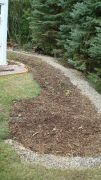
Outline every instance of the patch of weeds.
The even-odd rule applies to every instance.
[[[10,60],[16,60],[16,54],[11,52],[10,54],[8,51],[7,56],[7,58]]]
[[[7,138],[9,134],[9,129],[8,122],[6,121],[2,121],[4,122],[0,122],[0,140],[3,140]]]
[[[97,74],[93,73],[89,73],[87,77],[87,79],[96,90],[98,92],[101,94],[101,76],[100,78]]]
[[[1,113],[0,116],[0,140],[3,140],[7,138],[9,134],[9,130],[8,123],[9,118],[8,118],[7,114],[3,113],[5,114]]]
[[[65,92],[65,96],[70,96],[71,92],[70,90],[66,90]]]
[[[49,82],[47,81],[45,81],[45,85],[49,85]]]

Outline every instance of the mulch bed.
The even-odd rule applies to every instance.
[[[63,75],[60,71],[55,69],[46,63],[43,62],[39,59],[35,59],[24,56],[18,55],[17,60],[21,61],[30,67],[34,78],[40,85],[42,89],[40,96],[29,100],[23,100],[14,102],[12,108],[11,114],[10,129],[11,130],[10,137],[20,142],[25,146],[36,152],[41,153],[49,154],[50,153],[58,155],[79,156],[93,156],[101,153],[101,116],[97,114],[96,110],[87,97],[83,96],[77,88],[71,84],[70,80]]]

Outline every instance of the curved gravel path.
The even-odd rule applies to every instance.
[[[89,83],[83,78],[82,73],[76,70],[68,68],[66,68],[59,64],[55,59],[48,56],[40,55],[36,54],[32,54],[24,52],[14,51],[10,50],[7,52],[13,52],[19,54],[23,54],[30,57],[34,57],[34,58],[36,57],[41,59],[49,64],[55,68],[60,70],[65,76],[69,78],[73,85],[77,86],[78,89],[80,89],[82,94],[85,95],[91,100],[92,104],[94,104],[96,109],[98,113],[101,113],[101,95],[97,92],[96,91],[93,87],[91,87]]]
[[[57,168],[64,169],[81,168],[86,168],[101,167],[101,156],[93,158],[91,157],[81,158],[83,157],[64,157],[52,155],[43,155],[36,153],[35,153],[32,151],[23,147],[24,146],[19,143],[13,140],[9,140],[11,139],[5,141],[7,145],[8,144],[12,146],[12,147],[17,153],[20,157],[22,161],[25,161],[29,163],[40,165],[44,166],[48,168]]]

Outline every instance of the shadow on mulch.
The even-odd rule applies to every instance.
[[[41,153],[49,154],[50,153],[58,155],[79,156],[93,156],[101,153],[101,116],[97,114],[94,107],[91,103],[88,98],[81,94],[77,88],[71,84],[70,80],[66,77],[59,71],[55,69],[49,65],[43,62],[39,59],[35,59],[22,55],[17,55],[17,59],[32,68],[32,72],[34,79],[38,81],[42,89],[40,96],[34,99],[15,102],[12,107],[10,126],[11,134],[11,138],[12,138],[20,142],[25,146],[36,152]]]

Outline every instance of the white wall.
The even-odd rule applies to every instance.
[[[0,22],[0,65],[7,65],[6,51],[7,47],[7,26],[8,12],[8,0],[0,0],[1,7]]]

